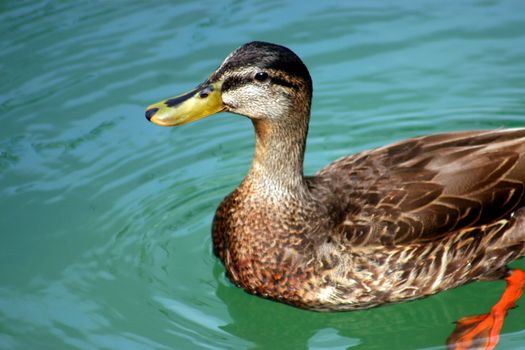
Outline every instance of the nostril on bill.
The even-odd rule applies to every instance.
[[[160,108],[153,108],[146,110],[145,115],[145,116],[148,120],[152,120],[151,119],[156,113],[159,109]]]
[[[209,85],[204,88],[204,89],[199,92],[199,96],[202,98],[204,98],[208,97],[210,93],[214,90],[212,85]]]

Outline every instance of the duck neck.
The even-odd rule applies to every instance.
[[[303,174],[303,165],[306,139],[308,130],[309,110],[302,115],[298,115],[293,118],[283,118],[284,122],[267,119],[260,119],[252,120],[255,128],[256,136],[255,154],[250,171],[246,179],[248,183],[257,187],[258,193],[264,193],[272,197],[293,196],[304,194],[306,190]]]

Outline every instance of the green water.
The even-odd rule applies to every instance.
[[[503,282],[478,282],[422,300],[357,312],[326,314],[303,311],[245,294],[226,280],[223,267],[212,254],[210,228],[214,210],[223,197],[238,184],[249,167],[253,145],[252,125],[244,118],[223,114],[178,128],[162,128],[146,122],[143,111],[148,104],[187,90],[203,80],[233,48],[253,39],[277,42],[295,50],[310,68],[315,87],[312,119],[305,168],[310,174],[340,156],[411,136],[444,131],[525,126],[525,1],[509,1],[363,1],[344,6],[335,1],[281,3],[277,1],[191,1],[172,3],[133,1],[2,1],[0,7],[0,349],[441,349],[459,317],[486,312],[504,290]],[[525,349],[525,301],[508,314],[499,349]],[[513,265],[525,268],[524,260]]]

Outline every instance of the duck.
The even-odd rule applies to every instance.
[[[224,263],[227,276],[236,285],[250,293],[301,308],[319,311],[342,311],[363,309],[420,298],[473,281],[507,278],[508,283],[518,278],[507,265],[525,255],[525,128],[453,132],[416,137],[338,159],[310,176],[304,175],[303,164],[312,102],[313,86],[309,71],[301,59],[290,49],[273,43],[254,41],[235,49],[206,80],[190,91],[148,106],[144,115],[150,122],[163,126],[180,126],[224,111],[249,118],[255,130],[255,150],[250,169],[242,181],[218,206],[212,224],[213,253]]]

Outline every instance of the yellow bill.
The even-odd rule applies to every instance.
[[[147,119],[158,125],[165,126],[176,126],[192,122],[219,112],[225,109],[222,101],[221,90],[222,82],[217,82],[213,83],[206,81],[195,89],[187,93],[155,103],[147,107],[145,114]]]

